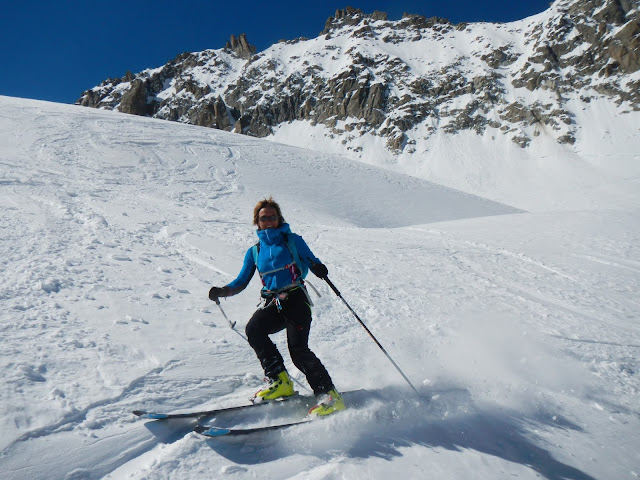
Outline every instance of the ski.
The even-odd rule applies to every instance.
[[[195,426],[193,431],[201,435],[208,437],[233,436],[244,435],[255,433],[277,430],[283,429],[310,422],[323,417],[307,416],[306,417],[283,424],[269,425],[247,428],[230,428],[201,424]],[[350,396],[363,390],[359,389],[341,393],[344,395]],[[306,397],[302,396],[301,399],[310,399],[314,397]],[[357,406],[359,402],[355,401],[352,405]]]
[[[282,429],[314,421],[310,419],[306,419],[289,423],[249,428],[227,428],[202,425],[197,425],[193,431],[201,435],[208,437],[233,436],[250,434],[254,433],[270,431]]]
[[[156,412],[144,410],[135,410],[131,413],[141,418],[155,420],[183,419],[214,416],[225,413],[239,411],[251,408],[268,405],[277,405],[283,403],[307,403],[309,407],[314,405],[316,401],[315,395],[301,395],[297,394],[271,401],[265,401],[258,403],[251,403],[233,406],[203,410],[198,410],[181,413],[172,413]],[[358,389],[345,392],[341,392],[343,396],[348,396],[363,390]]]
[[[202,417],[213,416],[224,413],[238,411],[250,408],[268,405],[272,405],[287,402],[293,399],[302,400],[312,399],[314,397],[309,397],[298,395],[298,394],[273,401],[268,401],[257,403],[250,403],[241,405],[204,410],[199,410],[182,413],[170,413],[154,412],[143,410],[134,410],[132,413],[140,418],[156,420],[161,420]]]

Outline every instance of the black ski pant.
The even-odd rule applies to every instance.
[[[316,395],[326,393],[334,388],[332,381],[326,369],[313,352],[309,349],[308,342],[312,316],[306,293],[300,288],[295,288],[289,292],[286,298],[280,300],[280,309],[274,301],[265,308],[257,310],[250,319],[245,330],[249,343],[254,350],[264,370],[265,375],[271,379],[276,379],[279,373],[285,371],[284,361],[276,346],[268,336],[286,329],[288,346],[292,361],[297,368],[306,375],[307,380]]]

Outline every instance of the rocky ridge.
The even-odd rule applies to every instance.
[[[578,127],[571,110],[603,96],[626,110],[640,110],[640,8],[637,0],[556,0],[547,11],[524,20],[505,24],[476,23],[455,25],[445,19],[405,14],[401,20],[391,21],[384,12],[365,13],[352,7],[336,11],[317,38],[282,41],[257,54],[244,34],[232,37],[223,49],[182,54],[161,67],[107,81],[83,93],[77,104],[199,125],[260,137],[270,136],[279,125],[297,120],[325,126],[335,138],[357,154],[359,148],[356,139],[364,134],[384,138],[389,151],[411,153],[416,137],[425,138],[439,131],[452,134],[468,129],[482,135],[489,129],[506,136],[525,149],[540,134],[553,136],[559,143],[573,144]]]

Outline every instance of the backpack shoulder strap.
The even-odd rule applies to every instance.
[[[292,233],[284,234],[285,243],[287,247],[291,254],[293,260],[296,265],[300,271],[301,277],[304,279],[307,275],[308,269],[304,263],[302,263],[299,257],[295,240],[296,234]]]
[[[254,263],[257,270],[258,262],[258,256],[260,249],[260,242],[258,242],[253,246],[251,248],[253,256]]]

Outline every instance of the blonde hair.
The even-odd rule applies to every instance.
[[[267,198],[269,199],[264,199],[258,202],[254,208],[253,215],[253,221],[254,225],[259,226],[259,213],[261,209],[269,207],[275,209],[278,216],[278,227],[280,227],[285,221],[282,215],[280,207],[276,201],[274,201],[272,197]]]

